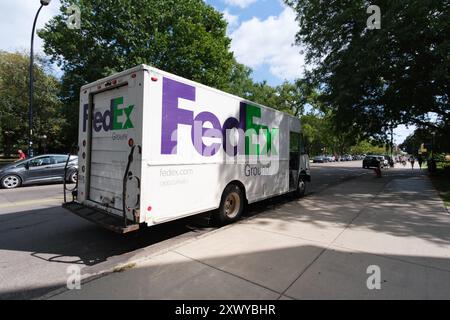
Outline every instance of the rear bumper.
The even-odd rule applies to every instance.
[[[371,164],[373,163],[367,164],[368,163],[363,163],[363,167],[371,169],[371,168],[375,168],[374,169],[379,167],[379,166],[383,167],[385,165],[383,164],[379,164],[381,165],[375,164]]]
[[[79,216],[102,227],[114,232],[122,234],[139,230],[140,225],[128,220],[125,226],[122,217],[115,216],[105,211],[85,206],[77,202],[70,202],[62,204],[62,207]]]

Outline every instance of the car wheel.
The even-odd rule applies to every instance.
[[[1,179],[1,187],[7,189],[13,189],[21,186],[22,182],[20,177],[16,175],[7,175]]]
[[[243,191],[237,186],[232,184],[226,187],[222,195],[220,207],[218,212],[215,217],[216,222],[221,225],[225,225],[237,221],[241,217],[244,207],[244,198]]]

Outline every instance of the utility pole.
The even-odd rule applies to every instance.
[[[394,154],[393,146],[394,148],[393,135],[393,127],[392,124],[390,129],[391,139],[391,158],[393,158],[393,152]]]
[[[40,0],[41,5],[38,10],[35,17],[32,29],[31,40],[30,56],[29,77],[29,121],[28,144],[28,157],[34,157],[33,146],[33,112],[34,80],[34,72],[33,68],[34,62],[34,37],[37,19],[42,8],[50,4],[51,0]]]

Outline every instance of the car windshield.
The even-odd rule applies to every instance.
[[[12,167],[24,166],[26,162],[30,159],[26,159],[22,160],[15,162],[7,164],[3,166],[0,166],[0,170],[5,170]]]

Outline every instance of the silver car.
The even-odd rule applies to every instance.
[[[22,160],[5,166],[0,168],[0,188],[13,189],[23,185],[32,184],[63,181],[65,180],[69,182],[75,183],[77,179],[78,165],[78,156],[70,156],[67,173],[65,175],[65,166],[68,159],[68,155],[56,154],[47,154],[28,159]]]

